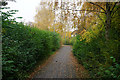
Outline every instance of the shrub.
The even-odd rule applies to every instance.
[[[119,80],[120,78],[120,49],[119,51],[120,47],[120,25],[119,27],[120,21],[120,14],[119,16],[120,10],[118,10],[113,16],[111,20],[111,28],[109,30],[109,40],[106,40],[104,36],[105,34],[105,27],[104,23],[103,23],[99,21],[99,24],[94,27],[99,29],[93,31],[91,30],[87,30],[88,34],[84,36],[83,34],[81,38],[81,36],[77,36],[76,39],[75,43],[73,45],[73,51],[74,55],[78,58],[79,62],[88,70],[92,78],[115,78]],[[97,34],[93,34],[91,33],[96,32],[97,30]],[[104,17],[102,18],[105,19]],[[101,15],[103,16],[105,15]]]
[[[23,24],[24,23],[19,23],[14,20],[9,18],[8,13],[3,13],[2,16],[3,16],[3,20],[2,29],[3,29],[2,34],[2,63],[3,79],[6,80],[16,80],[20,79],[23,80],[28,77],[28,72],[35,66],[38,61],[42,61],[43,60],[50,55],[52,54],[50,53],[56,50],[60,47],[60,39],[59,34],[58,34],[54,32],[40,30],[34,27],[30,27]]]
[[[118,45],[120,45],[120,42],[116,40],[109,40],[106,44],[104,40],[105,39],[98,38],[100,37],[96,38],[93,38],[90,42],[86,42],[86,40],[84,40],[80,41],[80,37],[79,34],[76,38],[76,41],[73,46],[73,52],[76,57],[77,57],[79,62],[88,70],[92,78],[116,78],[120,79],[120,72],[117,70],[120,70],[120,59],[117,59],[120,57],[119,53],[119,49]]]
[[[70,42],[70,38],[66,38],[62,40],[64,45],[70,45],[71,43]]]
[[[76,39],[76,37],[72,37],[70,40],[70,44],[73,45],[75,43]]]

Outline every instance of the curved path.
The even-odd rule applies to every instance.
[[[87,73],[85,69],[79,64],[78,65],[77,61],[72,54],[72,48],[71,46],[67,46],[65,45],[63,46],[57,51],[55,55],[51,56],[50,59],[49,58],[47,64],[43,67],[34,75],[33,79],[38,78],[77,78],[86,77]]]

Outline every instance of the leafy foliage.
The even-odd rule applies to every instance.
[[[83,64],[86,69],[88,69],[91,75],[91,77],[95,78],[97,77],[101,77],[99,78],[103,77],[112,78],[116,77],[116,78],[120,76],[120,74],[118,70],[120,70],[119,67],[120,69],[119,60],[119,56],[120,58],[118,51],[119,51],[118,49],[118,45],[120,45],[120,43],[115,41],[116,40],[112,41],[108,41],[110,42],[106,44],[105,42],[104,44],[104,40],[102,40],[99,38],[91,40],[89,43],[86,43],[86,40],[84,40],[80,41],[80,36],[77,36],[77,39],[74,45],[73,46],[73,50],[74,54],[78,59],[81,64]]]
[[[73,46],[73,51],[74,55],[78,58],[78,60],[89,72],[92,78],[113,78],[120,79],[120,50],[119,52],[120,44],[120,36],[119,38],[120,32],[120,26],[119,28],[120,20],[120,16],[119,14],[120,10],[118,10],[112,18],[111,25],[112,25],[109,31],[110,35],[109,33],[110,37],[109,40],[106,41],[105,36],[105,29],[104,24],[99,21],[99,25],[96,25],[96,30],[95,28],[93,32],[93,29],[86,31],[87,32],[80,36],[79,34],[76,38],[75,44],[74,42]],[[96,35],[93,35],[94,34]]]
[[[19,23],[14,20],[17,18],[13,19],[12,16],[11,11],[8,11],[6,12],[2,12],[2,22],[3,20],[2,27],[3,31],[2,32],[2,55],[3,73],[3,79],[6,80],[11,80],[15,79],[15,80],[19,79],[23,80],[28,77],[28,73],[30,69],[31,69],[35,66],[38,61],[42,61],[43,60],[47,57],[54,51],[60,47],[60,37],[58,33],[48,31],[40,30],[37,28],[27,26],[22,23]],[[13,13],[15,11],[13,10],[12,10]]]

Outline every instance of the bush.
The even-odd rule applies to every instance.
[[[3,13],[2,16],[3,16],[3,20],[2,29],[3,29],[2,34],[2,63],[3,69],[2,67],[3,73],[3,79],[6,80],[16,80],[20,79],[23,80],[28,77],[28,72],[35,66],[38,61],[42,61],[43,60],[50,55],[52,54],[50,53],[56,50],[60,47],[60,38],[59,34],[58,34],[54,32],[40,30],[36,28],[27,26],[22,23],[19,23],[14,20],[10,19],[7,14]]]
[[[76,41],[73,46],[73,51],[74,55],[78,58],[78,60],[89,72],[92,78],[116,78],[120,79],[120,72],[117,70],[120,70],[120,61],[119,57],[120,57],[119,53],[119,49],[118,45],[120,45],[120,42],[116,40],[109,40],[106,44],[104,40],[104,39],[97,37],[99,38],[93,38],[90,42],[86,42],[86,40],[84,40],[80,41],[81,36],[80,38],[79,34],[76,38]]]
[[[111,28],[109,30],[109,40],[106,40],[104,36],[105,34],[105,25],[101,22],[99,20],[99,25],[96,25],[97,31],[100,31],[96,33],[99,33],[94,35],[96,36],[94,37],[91,36],[91,35],[93,31],[91,30],[90,30],[87,32],[91,34],[87,34],[89,35],[87,37],[86,34],[84,39],[82,38],[84,35],[82,35],[82,37],[81,36],[77,36],[76,39],[75,43],[73,45],[73,51],[74,55],[78,58],[79,62],[88,70],[92,78],[115,78],[119,80],[120,78],[120,49],[119,51],[120,47],[120,25],[119,27],[120,21],[120,14],[119,16],[120,10],[118,10],[113,16],[111,20]],[[104,16],[103,14],[102,16]],[[104,20],[104,17],[103,18]]]
[[[70,44],[73,45],[75,43],[76,39],[76,37],[72,37],[70,40]]]
[[[66,45],[73,45],[75,43],[76,39],[76,37],[73,37],[69,38],[63,39],[63,44]]]
[[[70,42],[70,38],[64,38],[66,39],[62,39],[64,45],[70,45],[71,43]]]

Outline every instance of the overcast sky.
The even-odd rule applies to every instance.
[[[29,22],[29,21],[33,22],[34,21],[34,17],[36,13],[36,7],[39,5],[40,1],[40,0],[16,0],[16,2],[9,2],[8,5],[11,9],[15,10],[19,10],[19,12],[16,12],[18,13],[14,16],[17,17],[23,17],[22,21],[26,20],[25,21],[25,22]],[[16,21],[20,21],[22,20],[18,20]]]
[[[42,0],[16,0],[16,2],[13,2],[9,1],[8,5],[6,6],[8,6],[13,10],[19,10],[19,12],[16,12],[18,13],[13,16],[17,17],[22,17],[24,18],[16,21],[30,22],[34,22],[34,17],[36,13],[36,8],[40,3]],[[60,1],[62,0],[57,0]],[[80,8],[82,7],[81,5]],[[50,0],[52,1],[54,0]],[[43,1],[44,1],[45,0],[43,0]],[[65,0],[63,0],[63,1],[64,1]]]

